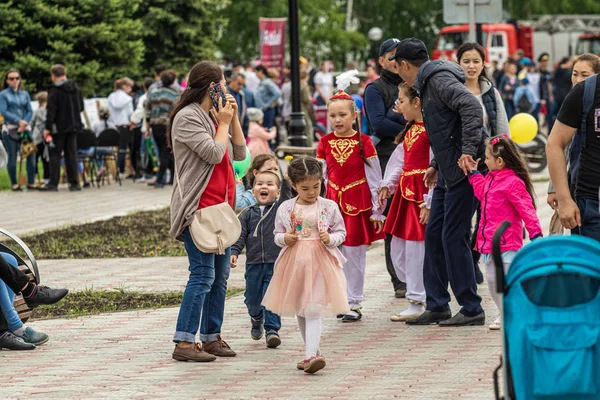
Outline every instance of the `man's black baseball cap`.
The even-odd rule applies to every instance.
[[[395,49],[400,42],[400,40],[396,38],[392,38],[385,40],[380,47],[379,53],[379,57],[381,57],[386,53],[391,51]]]
[[[401,41],[397,45],[395,54],[388,59],[391,61],[399,59],[403,59],[409,61],[425,61],[429,59],[428,51],[423,41],[415,38],[409,38]]]

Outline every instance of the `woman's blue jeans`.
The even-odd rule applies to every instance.
[[[17,312],[14,307],[14,293],[4,282],[0,282],[0,309],[6,320],[7,321],[9,330],[13,332],[24,326],[20,319]],[[0,254],[9,264],[15,268],[18,268],[18,264],[16,258],[10,254],[1,252]]]
[[[200,340],[204,342],[215,341],[220,333],[223,320],[228,278],[230,271],[230,248],[227,248],[224,255],[203,252],[196,247],[192,238],[188,227],[183,233],[185,248],[188,255],[190,276],[183,296],[174,337],[174,342],[195,342],[195,336],[200,326]]]
[[[7,168],[10,180],[13,186],[18,183],[17,176],[17,159],[20,149],[20,142],[13,139],[8,135],[8,132],[2,132],[2,142],[6,150],[8,157]],[[34,152],[27,158],[26,163],[27,176],[28,180],[28,185],[35,185],[36,160],[36,156]]]

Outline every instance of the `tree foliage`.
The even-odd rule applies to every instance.
[[[142,34],[146,51],[143,66],[144,70],[150,70],[159,63],[164,63],[179,72],[187,71],[193,63],[202,58],[212,59],[217,51],[215,40],[223,23],[223,19],[215,15],[217,10],[223,6],[223,2],[218,0],[144,0],[135,14],[135,18],[141,20],[143,27]]]
[[[18,68],[24,77],[27,90],[33,91],[46,89],[50,83],[49,71],[52,64],[61,63],[66,65],[70,76],[76,79],[86,95],[92,94],[100,87],[105,87],[116,77],[128,74],[136,74],[144,55],[144,47],[141,38],[141,22],[130,18],[141,0],[19,0],[0,4],[0,13],[2,20],[0,31],[0,67],[3,71],[9,68]]]

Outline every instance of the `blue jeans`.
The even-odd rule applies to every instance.
[[[275,107],[271,107],[264,110],[264,113],[263,122],[262,126],[267,129],[271,129],[274,125],[275,121],[276,110]]]
[[[8,132],[2,132],[2,142],[8,155],[7,169],[12,186],[18,184],[17,175],[17,157],[20,151],[20,142],[13,139],[8,135]],[[35,185],[36,159],[36,155],[34,153],[27,158],[26,163],[26,168],[28,181],[28,185]]]
[[[190,276],[183,297],[173,341],[195,342],[195,336],[200,325],[200,340],[204,342],[209,341],[215,341],[220,333],[223,320],[227,286],[227,281],[230,271],[230,248],[227,248],[224,255],[203,252],[196,247],[190,233],[187,227],[183,233],[184,242],[190,265]]]
[[[576,202],[580,211],[581,219],[581,226],[576,228],[571,231],[572,233],[600,241],[600,215],[599,202],[598,200],[584,199],[578,199]]]
[[[8,329],[13,332],[24,326],[20,319],[17,312],[14,307],[14,293],[4,282],[0,282],[0,309],[8,324]],[[13,268],[18,268],[18,264],[15,257],[6,253],[0,253],[0,254]]]
[[[481,298],[477,293],[477,287],[470,243],[471,223],[477,204],[472,187],[467,178],[450,188],[446,188],[441,173],[433,193],[429,222],[426,227],[425,242],[426,251],[424,261],[424,282],[427,295],[427,311],[442,312],[450,309],[449,304],[451,299],[448,290],[448,282],[458,302],[462,307],[460,312],[467,316],[474,316],[480,314],[483,310],[481,306]]]
[[[245,275],[246,284],[245,297],[245,303],[247,306],[249,315],[256,320],[264,320],[264,326],[266,331],[278,331],[281,327],[281,320],[279,316],[265,309],[261,304],[273,274],[274,263],[266,263],[264,264],[247,264]]]

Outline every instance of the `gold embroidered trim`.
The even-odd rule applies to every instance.
[[[359,185],[367,182],[366,178],[362,178],[362,179],[353,182],[340,189],[337,185],[330,180],[329,183],[335,190],[340,192],[344,192],[350,189]]]
[[[419,138],[421,133],[425,132],[424,126],[414,124],[411,128],[407,133],[404,142],[408,152],[411,148]]]
[[[403,171],[402,174],[404,176],[410,176],[420,174],[424,174],[428,171],[425,169],[415,169],[417,170]]]
[[[358,140],[348,139],[344,138],[344,139],[329,140],[328,142],[332,150],[332,154],[337,162],[341,165],[345,163],[353,152],[355,147],[359,144]]]
[[[355,207],[347,203],[345,203],[346,207],[346,210],[349,212],[351,212],[357,209],[357,207]]]

